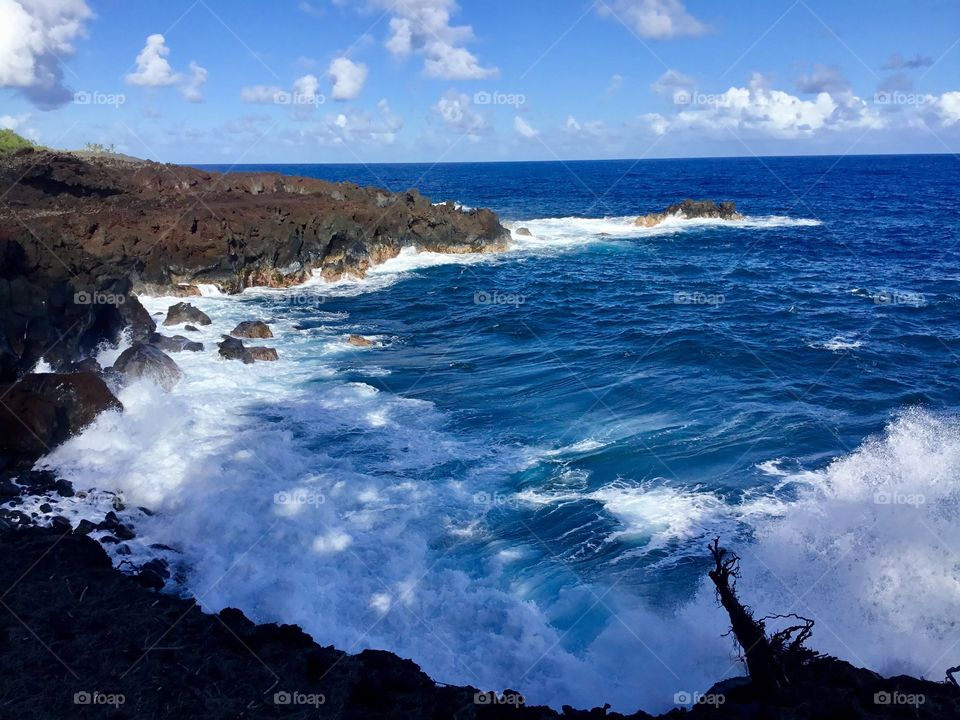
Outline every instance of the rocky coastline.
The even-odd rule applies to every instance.
[[[430,679],[413,662],[376,649],[353,654],[320,645],[296,626],[255,625],[234,608],[207,615],[193,601],[162,591],[176,581],[161,554],[144,564],[115,567],[100,543],[122,546],[137,536],[117,504],[96,523],[52,514],[58,501],[82,491],[34,465],[36,460],[107,410],[123,410],[116,389],[144,375],[170,390],[181,373],[171,354],[203,350],[189,335],[191,327],[211,320],[187,301],[170,306],[162,325],[188,334],[167,336],[137,299],[137,293],[197,296],[203,284],[231,294],[252,286],[287,287],[319,274],[328,279],[359,275],[408,248],[438,252],[494,252],[505,248],[510,236],[491,210],[462,211],[450,203],[435,205],[414,190],[401,193],[266,173],[221,174],[136,160],[27,149],[0,158],[0,182],[7,190],[0,208],[0,507],[0,650],[6,671],[0,679],[0,717],[225,718],[294,717],[369,718],[652,718],[642,710],[625,717],[602,705],[589,711],[528,706],[517,690],[445,686]],[[715,546],[713,579],[750,673],[703,690],[690,709],[676,709],[660,717],[763,718],[943,718],[960,716],[960,692],[954,683],[886,677],[806,649],[810,626],[783,638],[768,632],[740,601],[734,589],[737,567]],[[278,360],[276,349],[258,344],[274,336],[266,324],[253,320],[223,330],[218,357],[245,363]],[[125,333],[132,343],[108,369],[91,358],[103,343],[117,343]],[[736,219],[736,209],[725,203],[689,209],[698,216]],[[375,341],[355,334],[347,342],[357,347],[375,347]],[[33,372],[42,359],[48,372]]]

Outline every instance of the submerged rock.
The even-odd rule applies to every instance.
[[[212,321],[206,314],[191,304],[182,302],[171,306],[168,310],[166,318],[163,323],[164,327],[184,323],[195,323],[199,325],[210,325]]]
[[[275,337],[267,324],[261,321],[245,321],[240,323],[231,331],[230,335],[237,337],[262,339]]]
[[[520,236],[529,236],[527,237],[533,236],[531,232],[528,228],[524,227],[520,227],[515,230],[513,234]]]
[[[122,383],[127,383],[144,378],[152,380],[165,390],[170,391],[182,377],[182,372],[173,359],[168,356],[160,349],[152,345],[137,343],[126,350],[119,356],[114,364],[113,369],[118,375]]]
[[[241,360],[244,364],[249,364],[255,361],[275,361],[279,359],[277,351],[273,348],[259,346],[246,348],[243,344],[242,341],[234,337],[224,336],[224,340],[218,344],[220,357],[230,360]]]
[[[717,203],[711,200],[695,200],[687,199],[679,203],[670,205],[663,211],[642,216],[637,218],[634,224],[640,227],[654,227],[670,217],[679,217],[685,219],[708,218],[706,219],[738,220],[744,217],[737,211],[735,202],[723,202]]]
[[[31,463],[91,423],[99,413],[109,409],[122,410],[123,406],[111,392],[101,378],[91,372],[78,372],[67,374],[28,374],[15,383],[0,386],[0,395],[3,399],[0,409],[0,455],[15,464]]]

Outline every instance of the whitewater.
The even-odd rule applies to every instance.
[[[706,691],[714,681],[744,672],[706,577],[706,543],[718,536],[742,556],[744,599],[761,614],[794,612],[817,620],[813,647],[881,672],[938,678],[956,659],[959,565],[960,421],[939,374],[950,356],[935,353],[929,323],[950,312],[942,293],[912,274],[861,262],[858,282],[835,270],[847,251],[834,235],[845,230],[836,220],[776,206],[734,222],[670,220],[658,228],[636,228],[629,213],[590,217],[513,213],[511,249],[498,255],[444,255],[406,251],[358,279],[223,296],[212,287],[191,301],[214,321],[192,335],[206,350],[175,355],[185,377],[169,394],[144,381],[121,390],[124,413],[108,413],[41,461],[85,492],[54,510],[71,518],[101,515],[120,497],[137,536],[115,560],[163,556],[176,568],[177,591],[196,598],[209,612],[236,606],[257,622],[298,623],[319,642],[351,652],[378,647],[412,659],[437,681],[522,691],[529,703],[589,707],[605,701],[622,711],[668,709],[677,692]],[[270,323],[280,362],[246,365],[218,360],[215,343],[238,322],[254,318]],[[881,307],[850,288],[925,292],[924,307]],[[177,297],[140,298],[158,320]],[[678,304],[677,293],[725,299],[712,304]],[[345,341],[354,332],[377,340],[376,348],[354,348]],[[105,367],[124,348],[102,350]]]

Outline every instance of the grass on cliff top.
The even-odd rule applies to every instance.
[[[36,147],[36,144],[29,140],[8,129],[0,129],[0,155],[9,154],[21,149],[29,147]]]

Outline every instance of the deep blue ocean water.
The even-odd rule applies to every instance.
[[[162,493],[152,486],[145,502],[159,508],[155,539],[193,547],[193,583],[208,605],[239,605],[257,618],[300,622],[320,640],[349,649],[381,646],[414,658],[439,680],[515,687],[544,703],[612,701],[621,709],[669,707],[677,690],[706,690],[710,680],[739,671],[705,578],[705,543],[717,534],[744,556],[744,593],[763,612],[801,612],[819,619],[814,645],[882,671],[940,675],[935,659],[959,638],[951,610],[959,599],[957,502],[960,489],[960,305],[960,163],[951,155],[411,165],[299,165],[234,167],[422,191],[428,198],[494,209],[511,228],[530,227],[513,252],[476,258],[404,257],[363,283],[197,300],[218,322],[259,316],[279,327],[280,369],[227,369],[206,359],[186,359],[187,394],[230,384],[230,433],[220,437],[214,399],[190,422],[196,447]],[[632,218],[688,197],[736,201],[745,222],[677,223],[652,231],[631,228]],[[323,509],[267,524],[273,490],[322,487]],[[131,418],[125,432],[139,459],[158,441]],[[351,350],[342,339],[353,331],[381,339],[377,350]],[[117,477],[129,494],[145,486]],[[135,419],[139,398],[122,398]],[[905,607],[903,589],[921,599]]]

